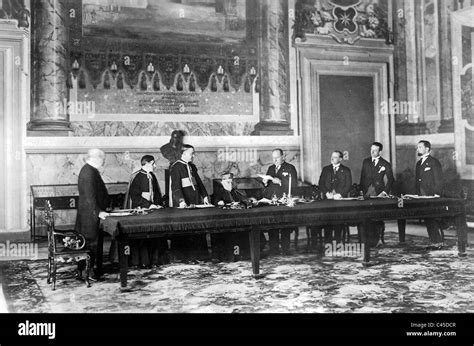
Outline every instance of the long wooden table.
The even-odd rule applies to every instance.
[[[364,249],[363,264],[368,266],[370,259],[369,231],[374,221],[389,220],[399,220],[400,241],[404,241],[404,224],[406,219],[443,218],[454,218],[458,241],[458,252],[460,256],[466,256],[467,230],[465,212],[465,201],[460,199],[437,198],[433,199],[404,200],[402,205],[395,199],[376,199],[348,201],[318,201],[308,204],[299,204],[294,207],[280,206],[266,206],[240,210],[225,210],[218,208],[196,209],[176,209],[172,208],[156,210],[146,215],[120,216],[110,216],[103,223],[103,230],[118,242],[121,288],[126,290],[128,268],[127,247],[130,239],[143,239],[202,233],[249,232],[251,259],[254,277],[260,275],[260,232],[273,229],[346,223],[360,224],[361,240]],[[97,267],[100,274],[102,268],[103,233],[100,234],[98,246]]]

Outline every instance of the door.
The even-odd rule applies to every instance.
[[[374,79],[370,76],[319,75],[319,79],[321,151],[321,167],[330,164],[331,153],[336,150],[343,152],[344,156],[343,164],[351,168],[353,183],[359,183],[363,158],[370,156],[370,146],[375,138],[374,88]]]

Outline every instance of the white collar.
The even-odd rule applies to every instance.
[[[339,168],[341,164],[342,163],[340,163],[336,164],[337,165],[332,164],[333,168]]]
[[[425,154],[421,156],[421,160],[424,161],[430,154],[431,153],[426,153],[428,154]]]
[[[377,160],[377,161],[382,157],[380,156],[379,156],[375,158],[372,158],[372,162]]]
[[[97,165],[93,162],[91,161],[93,160],[87,160],[86,163],[95,168],[96,168],[97,170],[101,167]]]

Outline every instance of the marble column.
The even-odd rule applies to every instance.
[[[66,25],[66,8],[63,0],[37,0],[32,3],[32,11],[33,43],[32,48],[33,92],[31,121],[28,125],[28,131],[71,131],[70,126],[64,105],[68,100],[69,92],[66,84],[67,74],[68,31]]]
[[[453,88],[452,83],[452,67],[451,36],[450,27],[451,29],[450,17],[450,13],[456,7],[455,0],[447,0],[438,2],[439,10],[439,30],[440,40],[439,45],[440,49],[440,79],[441,111],[441,123],[438,132],[443,133],[450,132],[454,132],[453,105],[453,97],[452,92]]]
[[[420,68],[421,64],[420,60],[423,53],[421,49],[423,40],[421,27],[422,23],[417,22],[420,9],[420,4],[411,0],[403,0],[403,8],[398,8],[396,15],[401,15],[398,21],[404,23],[396,28],[402,31],[396,34],[406,38],[403,40],[404,48],[404,54],[396,55],[398,69],[398,73],[404,73],[403,77],[397,79],[404,85],[398,85],[397,89],[401,92],[397,94],[400,99],[396,101],[423,101],[422,93],[423,87]],[[403,115],[405,121],[397,122],[396,127],[396,133],[399,135],[411,135],[424,134],[428,132],[426,125],[423,121],[423,114],[415,114]],[[402,118],[402,115],[397,115],[398,119]]]
[[[261,33],[259,44],[259,67],[261,84],[260,93],[260,121],[255,127],[254,135],[289,135],[293,133],[290,128],[289,95],[289,47],[288,24],[288,2],[285,0],[263,0],[258,2],[260,3]]]

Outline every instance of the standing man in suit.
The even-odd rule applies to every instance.
[[[363,161],[360,180],[360,188],[365,197],[372,197],[376,196],[381,197],[388,197],[391,191],[394,180],[392,167],[390,162],[381,157],[381,153],[383,149],[383,145],[378,142],[374,142],[371,146],[370,151],[371,157],[367,158]],[[373,241],[378,247],[384,244],[384,233],[385,225],[383,221],[378,221],[374,222],[375,232],[371,232],[371,234],[375,233]]]
[[[90,149],[88,152],[86,163],[81,170],[78,177],[78,186],[79,196],[75,230],[84,235],[91,260],[91,268],[94,268],[95,261],[97,253],[97,244],[99,233],[99,229],[100,219],[105,219],[109,214],[105,211],[109,206],[109,199],[108,192],[99,172],[103,166],[105,161],[105,153],[99,149]]]
[[[352,187],[352,179],[351,170],[346,166],[342,165],[343,152],[335,150],[331,156],[331,164],[324,167],[320,176],[319,183],[319,189],[324,195],[324,199],[335,199],[343,197],[347,197]],[[332,237],[332,231],[334,230],[336,242],[340,242],[343,228],[343,225],[328,225],[324,227],[325,231],[324,233],[325,243],[330,242]],[[311,230],[312,247],[315,248],[316,244],[315,240],[317,235],[323,227],[312,227]]]
[[[431,151],[431,142],[422,139],[417,145],[417,154],[420,158],[416,164],[415,185],[416,183],[416,193],[421,196],[441,196],[443,185],[443,180],[442,167],[439,161],[430,155]],[[439,222],[434,219],[425,219],[425,221],[430,242],[429,249],[441,249],[443,246],[443,239]]]
[[[203,204],[210,204],[210,200],[204,184],[198,174],[197,167],[192,163],[195,156],[195,151],[193,146],[185,144],[182,147],[182,154],[180,159],[173,163],[170,171],[171,185],[170,206],[178,208],[185,208],[192,205]],[[172,250],[177,256],[186,261],[189,260],[194,261],[198,258],[204,258],[208,257],[206,236],[205,234],[199,234],[197,235],[173,237],[171,241]]]
[[[280,199],[284,194],[288,194],[289,190],[290,177],[291,175],[291,185],[293,190],[297,185],[297,172],[295,167],[285,161],[285,157],[282,149],[277,148],[272,151],[272,156],[274,164],[268,168],[266,175],[272,177],[269,179],[263,179],[263,182],[266,187],[264,191],[264,197],[270,199],[275,195]],[[279,254],[279,244],[280,232],[281,234],[281,242],[282,252],[285,254],[289,253],[290,243],[290,236],[292,229],[286,229],[269,231],[270,254]]]

